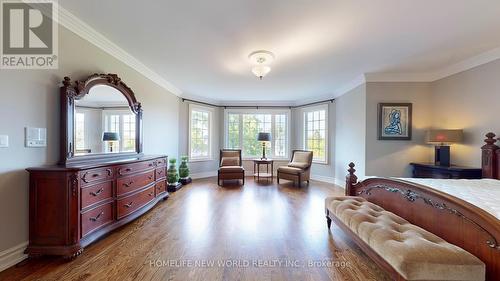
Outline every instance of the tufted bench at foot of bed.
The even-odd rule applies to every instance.
[[[360,197],[341,196],[325,198],[325,208],[328,226],[330,227],[332,220],[345,232],[350,235],[365,253],[390,274],[394,280],[485,280],[485,264],[476,257],[464,250],[419,227],[412,224],[400,217]]]

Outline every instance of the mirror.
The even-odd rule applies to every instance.
[[[87,95],[80,99],[75,101],[75,124],[74,128],[75,144],[75,156],[99,153],[111,153],[134,152],[136,148],[136,124],[135,115],[130,109],[127,100],[123,94],[115,88],[105,85],[96,85],[90,89]]]
[[[142,153],[142,111],[141,104],[136,100],[133,91],[115,74],[93,74],[83,81],[72,82],[69,78],[65,76],[61,90],[62,107],[61,118],[61,164],[76,162],[103,160],[111,158],[115,159],[134,156]]]

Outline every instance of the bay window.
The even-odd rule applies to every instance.
[[[241,110],[229,109],[225,111],[225,147],[231,149],[242,149],[242,156],[245,158],[256,158],[262,156],[262,144],[257,139],[258,133],[263,132],[271,133],[271,142],[266,145],[266,155],[272,158],[288,158],[289,144],[288,134],[289,130],[289,122],[290,110]]]

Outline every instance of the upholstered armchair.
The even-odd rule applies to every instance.
[[[243,167],[242,168],[242,163],[241,150],[227,149],[220,149],[220,158],[218,174],[218,185],[222,185],[220,183],[221,179],[224,184],[224,180],[242,180],[243,186],[245,183],[245,171]]]
[[[277,173],[277,181],[279,185],[280,178],[290,180],[298,183],[299,187],[304,180],[309,184],[310,176],[311,164],[312,166],[313,153],[312,151],[294,150],[292,156],[292,160],[286,166],[282,166],[278,168]]]

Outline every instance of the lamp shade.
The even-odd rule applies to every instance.
[[[114,132],[105,132],[104,131],[102,140],[105,141],[119,141],[120,139],[120,137],[118,133]]]
[[[463,137],[463,130],[450,130],[441,129],[437,130],[429,130],[427,133],[427,142],[430,143],[458,143],[462,141]]]
[[[258,134],[258,136],[257,140],[260,141],[271,141],[271,134],[269,133],[262,132]]]

